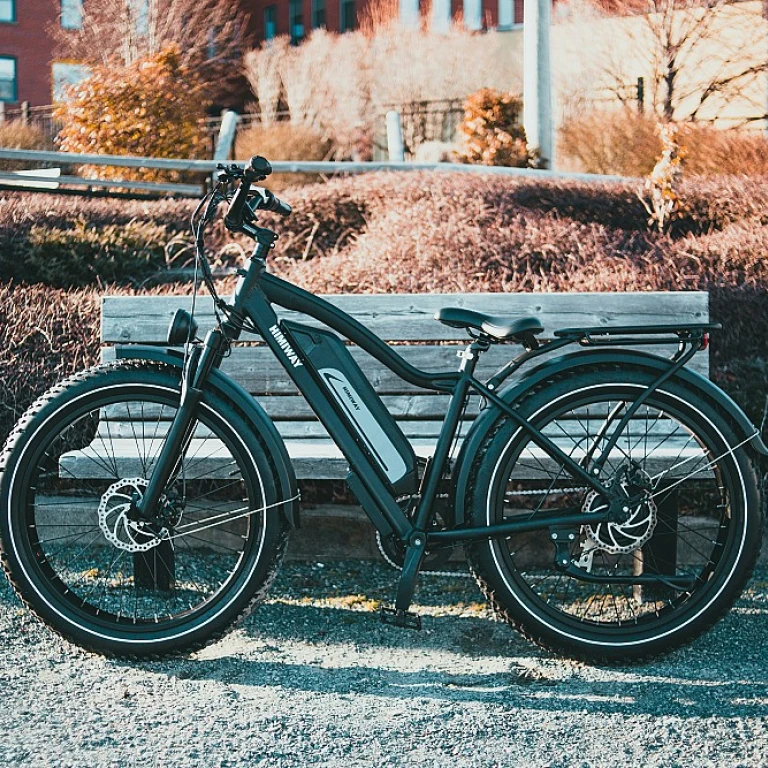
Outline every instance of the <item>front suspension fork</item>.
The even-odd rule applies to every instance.
[[[150,522],[154,519],[157,505],[171,478],[180,470],[182,461],[193,435],[196,422],[197,409],[203,395],[204,386],[210,371],[219,366],[228,346],[228,339],[219,327],[208,332],[202,346],[198,344],[193,346],[186,363],[183,376],[180,405],[170,427],[166,438],[152,470],[148,485],[141,499],[137,500],[136,505],[139,519]]]

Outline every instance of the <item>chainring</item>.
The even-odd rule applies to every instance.
[[[402,544],[394,535],[384,536],[377,530],[376,535],[376,541],[379,551],[386,562],[397,570],[402,570],[404,563],[405,550]],[[442,548],[434,551],[426,550],[419,573],[430,574],[441,573],[440,569],[447,565],[453,548]],[[414,511],[414,504],[419,498],[415,496],[404,496],[397,499],[398,503],[406,509],[407,516],[412,519]],[[443,522],[443,518],[438,511],[435,519],[438,524]]]
[[[404,562],[404,549],[401,543],[392,536],[383,537],[377,529],[376,534],[377,546],[383,558],[389,565],[398,570],[402,570]],[[433,552],[427,551],[422,562],[420,573],[426,573],[435,572],[447,566],[452,550],[448,548],[442,548]]]

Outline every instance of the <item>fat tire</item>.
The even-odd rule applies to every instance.
[[[763,524],[756,473],[744,446],[739,448],[718,463],[733,491],[733,536],[728,541],[710,581],[718,588],[696,587],[705,595],[690,609],[684,604],[662,618],[635,632],[630,628],[619,634],[591,624],[580,629],[570,617],[548,608],[540,597],[527,589],[510,558],[502,556],[507,544],[504,540],[478,542],[467,547],[470,568],[497,615],[529,639],[557,655],[598,663],[634,663],[665,653],[691,642],[725,615],[741,593],[754,568],[760,550]],[[654,380],[654,375],[643,369],[620,369],[608,366],[577,369],[555,376],[521,395],[516,407],[520,414],[540,423],[546,421],[560,402],[563,408],[601,392],[606,396],[630,390],[640,392]],[[509,420],[500,415],[477,454],[466,497],[471,526],[488,525],[499,505],[498,493],[505,491],[494,474],[505,455],[512,456],[525,438]],[[675,379],[664,384],[651,402],[672,403],[680,421],[719,455],[739,444],[736,431],[725,414],[702,393]]]
[[[150,393],[158,387],[166,398],[169,388],[180,394],[180,370],[174,367],[155,362],[127,360],[98,366],[68,378],[40,397],[24,414],[7,440],[0,456],[0,560],[13,589],[30,610],[49,627],[71,642],[87,650],[112,657],[139,659],[158,658],[194,651],[223,636],[261,602],[277,573],[286,549],[290,527],[279,505],[267,510],[261,519],[261,545],[256,555],[249,550],[245,559],[251,571],[246,578],[229,585],[216,597],[216,615],[194,614],[188,622],[164,634],[147,629],[152,638],[143,637],[140,630],[132,633],[110,628],[73,611],[57,597],[57,591],[46,584],[44,572],[35,563],[25,542],[26,531],[21,530],[19,503],[28,491],[13,479],[24,477],[33,469],[29,465],[41,444],[50,438],[46,429],[55,430],[58,419],[76,399],[95,397],[107,387],[130,387],[136,385]],[[266,504],[276,502],[281,479],[258,434],[235,403],[220,393],[206,392],[202,403],[217,415],[229,437],[237,434],[242,457],[252,462],[243,469],[258,475]]]

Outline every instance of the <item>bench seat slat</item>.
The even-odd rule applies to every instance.
[[[82,450],[72,451],[60,457],[60,474],[62,478],[85,478],[111,480],[115,477],[114,468],[121,477],[141,476],[144,468],[139,451],[144,449],[144,445],[132,439],[114,439],[110,446],[114,461],[105,462],[97,441]],[[328,442],[287,440],[286,445],[299,479],[321,478],[332,479],[343,479],[349,470],[347,462],[336,446]],[[649,473],[668,469],[670,465],[688,459],[688,464],[683,464],[665,478],[681,477],[707,461],[699,446],[691,443],[687,438],[675,436],[661,443],[645,466]],[[201,478],[231,480],[232,466],[224,457],[232,458],[229,453],[218,451],[213,441],[193,439],[189,448],[190,463],[194,470],[185,478],[190,481]],[[557,465],[538,447],[530,445],[519,459],[518,479],[547,479],[548,473],[556,470]],[[436,441],[429,439],[415,439],[413,443],[416,454],[425,458],[431,455]],[[572,439],[560,438],[554,441],[577,460],[584,454],[579,448],[574,448]],[[618,463],[624,462],[624,453],[617,449],[610,456]]]

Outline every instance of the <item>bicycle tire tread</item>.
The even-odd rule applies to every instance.
[[[280,516],[280,529],[263,582],[240,611],[225,624],[198,640],[190,642],[180,648],[170,648],[164,652],[151,651],[144,653],[118,651],[102,644],[85,642],[46,618],[26,596],[23,587],[14,575],[5,547],[0,539],[0,565],[15,594],[35,618],[59,636],[87,652],[110,658],[135,661],[161,660],[195,652],[223,638],[251,614],[258,604],[262,602],[278,573],[286,552],[291,529],[284,517]],[[36,399],[22,415],[9,435],[0,453],[0,487],[2,487],[3,476],[19,440],[23,438],[30,423],[53,401],[72,387],[110,372],[131,369],[164,373],[169,370],[169,366],[157,362],[142,360],[120,360],[97,365],[69,376],[56,384]],[[230,404],[238,411],[235,403]]]

